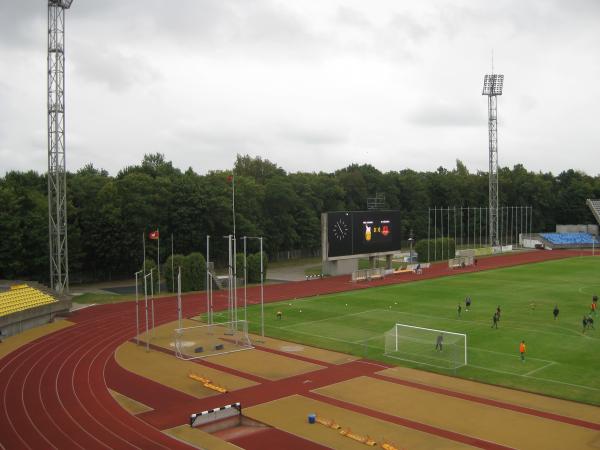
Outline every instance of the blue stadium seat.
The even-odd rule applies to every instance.
[[[553,244],[562,245],[587,245],[598,244],[597,240],[589,233],[577,232],[579,233],[542,233],[539,235]]]

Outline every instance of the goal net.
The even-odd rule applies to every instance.
[[[454,369],[467,365],[467,338],[466,334],[457,333],[402,324],[396,324],[393,328],[385,333],[385,356],[393,358],[436,367]]]
[[[178,358],[186,360],[190,360],[227,353],[251,349],[253,348],[248,333],[248,326],[245,320],[230,322],[216,323],[209,325],[202,325],[191,327],[179,328],[174,330],[175,353]]]

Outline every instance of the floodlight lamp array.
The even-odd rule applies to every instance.
[[[49,0],[49,5],[53,6],[57,6],[65,9],[69,9],[73,1],[74,0]]]
[[[484,83],[483,88],[482,95],[502,95],[504,75],[498,74],[486,74],[484,78]]]

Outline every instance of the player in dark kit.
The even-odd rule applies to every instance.
[[[588,320],[586,316],[584,314],[582,321],[582,327],[583,325],[582,333],[585,333],[585,331],[587,328],[588,324]]]
[[[469,311],[471,304],[471,300],[470,296],[467,296],[465,300],[465,308],[467,312]]]
[[[559,313],[559,309],[557,305],[556,304],[553,310],[554,321],[555,320],[557,320]]]
[[[436,339],[436,344],[435,349],[437,350],[442,351],[443,339],[443,334],[439,334]]]
[[[498,328],[498,324],[499,318],[497,311],[495,314],[494,312],[493,319],[492,328]]]
[[[457,309],[458,317],[462,316],[461,315],[462,308],[461,304],[459,304],[457,305]]]

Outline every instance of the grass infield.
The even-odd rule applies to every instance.
[[[301,299],[265,304],[265,329],[268,336],[347,353],[392,364],[418,368],[593,404],[600,405],[600,331],[589,330],[582,334],[582,316],[589,312],[593,294],[600,295],[600,258],[579,257],[501,269]],[[384,333],[392,328],[395,323],[400,323],[467,334],[469,365],[453,370],[389,358],[384,355]],[[260,307],[254,306],[247,309],[251,332],[259,332]],[[498,329],[491,329],[492,317],[498,305],[502,311]],[[528,344],[526,362],[521,362],[518,349],[522,339]],[[472,304],[469,312],[465,311],[464,298],[471,295]],[[554,321],[552,311],[556,303],[560,310],[558,320]],[[458,317],[456,306],[461,303],[463,313]],[[282,311],[282,320],[277,319],[277,311]],[[595,325],[600,326],[600,317]]]

